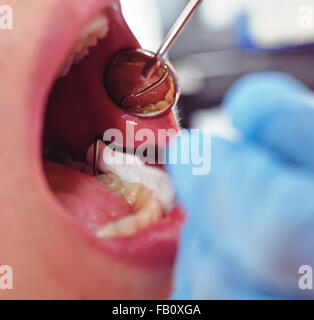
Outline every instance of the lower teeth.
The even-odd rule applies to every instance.
[[[129,184],[124,187],[120,191],[125,199],[131,206],[135,210],[134,214],[121,219],[115,222],[107,224],[99,229],[96,234],[98,238],[113,238],[131,236],[143,229],[148,227],[161,220],[163,215],[161,203],[151,190],[143,185],[137,184]]]
[[[108,186],[112,190],[120,195],[129,204],[132,209],[132,214],[117,221],[105,225],[96,230],[96,236],[99,238],[115,238],[131,236],[161,220],[163,217],[164,213],[162,205],[156,193],[146,186],[140,183],[131,183],[122,181],[117,175],[109,171],[96,175],[95,178],[100,182]],[[44,158],[51,161],[55,162],[80,172],[93,176],[93,167],[86,163],[74,161],[72,158],[62,153],[51,152],[47,147],[44,151]]]

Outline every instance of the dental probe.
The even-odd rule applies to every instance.
[[[188,23],[190,21],[194,14],[201,4],[203,0],[190,0],[189,2],[182,12],[179,17],[166,36],[162,44],[157,52],[153,58],[148,61],[143,69],[143,75],[148,78],[155,72],[164,56],[167,54]]]

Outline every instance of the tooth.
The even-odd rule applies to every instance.
[[[125,183],[136,183],[143,184],[151,190],[155,192],[162,204],[164,212],[167,213],[172,209],[175,201],[175,192],[167,173],[160,169],[155,167],[145,165],[139,157],[132,155],[122,153],[118,151],[114,151],[100,140],[98,144],[99,149],[98,156],[96,160],[96,167],[101,172],[105,172],[109,171],[116,175]],[[93,146],[91,146],[87,153],[87,162],[92,165],[93,162]]]
[[[89,49],[97,45],[99,39],[103,38],[107,35],[109,28],[108,20],[106,16],[102,15],[94,20],[81,34],[79,41],[73,49],[70,56],[64,66],[61,72],[60,76],[63,77],[67,75],[71,68],[74,63],[78,64],[79,62],[83,60],[85,56],[89,54]]]
[[[107,224],[99,229],[96,234],[98,238],[113,238],[131,236],[157,222],[162,218],[163,212],[161,204],[156,195],[145,186],[138,184],[129,184],[124,188],[123,195],[125,198],[136,211],[134,214],[123,218],[115,222]]]
[[[122,182],[119,178],[119,177],[108,171],[106,173],[99,175],[96,176],[96,179],[103,183],[107,185],[114,191],[120,191],[123,187],[124,186]]]
[[[89,53],[89,50],[87,49],[83,49],[82,51],[75,56],[74,61],[75,64],[79,64]]]
[[[71,57],[70,57],[65,65],[62,69],[61,73],[60,74],[61,77],[65,77],[69,72],[71,68],[75,58],[73,56]]]
[[[100,16],[93,20],[93,22],[82,32],[81,36],[82,38],[86,38],[90,36],[91,35],[95,37],[100,38],[104,37],[107,33],[109,28],[108,24],[108,20],[106,16],[104,15],[100,15]]]

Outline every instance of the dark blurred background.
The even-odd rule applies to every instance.
[[[176,67],[182,87],[182,96],[178,106],[182,127],[203,127],[213,119],[219,117],[219,108],[226,92],[233,82],[244,74],[268,70],[283,71],[295,76],[314,90],[314,76],[312,68],[314,64],[314,37],[313,18],[314,0],[204,0],[202,6],[179,39],[170,53],[168,58]],[[137,37],[144,48],[156,51],[163,38],[188,1],[184,0],[122,0],[123,7],[126,19]]]

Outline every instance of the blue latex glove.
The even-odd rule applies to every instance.
[[[314,266],[314,173],[312,165],[314,161],[314,94],[295,79],[280,73],[261,73],[244,77],[235,84],[228,93],[224,103],[235,127],[243,133],[243,139],[235,144],[219,138],[212,138],[212,168],[210,174],[203,176],[192,176],[192,165],[169,165],[168,168],[178,192],[178,197],[188,213],[188,219],[182,234],[175,272],[173,299],[281,299],[308,298],[314,296],[313,290],[300,290],[297,284],[301,276],[298,272],[300,265]],[[185,149],[189,137],[184,135],[178,145]],[[170,146],[170,156],[178,150]],[[192,135],[191,139],[199,139]]]

